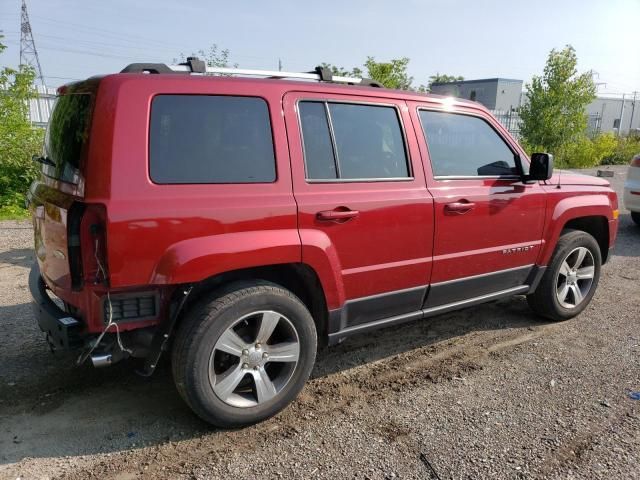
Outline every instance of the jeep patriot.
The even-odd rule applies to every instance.
[[[40,157],[41,175],[31,186],[27,200],[33,219],[36,258],[29,281],[38,323],[52,349],[76,351],[78,363],[90,360],[99,367],[133,357],[142,376],[152,374],[163,352],[170,354],[176,388],[193,411],[210,424],[232,428],[265,420],[287,406],[299,393],[312,370],[318,345],[333,345],[352,335],[515,295],[525,295],[531,308],[543,318],[559,322],[576,316],[590,303],[617,233],[618,199],[606,180],[553,169],[553,156],[542,152],[528,156],[501,124],[480,104],[469,101],[381,88],[374,81],[334,76],[322,67],[309,74],[208,68],[195,57],[180,65],[131,64],[121,72],[61,86]]]

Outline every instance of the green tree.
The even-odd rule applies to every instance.
[[[357,77],[362,77],[363,73],[361,69],[356,67],[350,70],[348,70],[342,67],[338,67],[332,64],[324,62],[319,65],[330,70],[331,70],[332,74],[336,76]]]
[[[413,77],[409,76],[407,70],[409,58],[405,57],[398,59],[392,59],[388,62],[376,62],[374,57],[368,57],[364,65],[367,70],[369,78],[373,79],[388,88],[404,90],[412,90]]]
[[[552,152],[562,150],[567,143],[579,141],[586,131],[587,127],[586,107],[595,97],[596,89],[591,72],[578,74],[576,52],[572,46],[568,45],[560,51],[553,49],[549,54],[542,76],[534,76],[531,83],[526,85],[526,102],[520,109],[520,115],[522,120],[521,133],[526,143],[533,148]]]
[[[44,131],[31,125],[28,117],[29,101],[37,95],[34,85],[35,72],[31,68],[22,66],[18,70],[7,67],[0,68],[0,217],[11,217],[24,215],[24,198],[30,184],[37,174],[37,165],[31,160],[32,154],[40,152]],[[7,48],[1,42],[2,38],[0,35],[0,54]]]
[[[409,58],[392,59],[387,62],[377,62],[374,57],[369,56],[363,65],[366,72],[365,76],[380,83],[384,86],[388,88],[407,90],[414,90],[412,85],[413,77],[409,76],[407,70]],[[327,63],[323,63],[320,65],[330,69],[334,75],[356,77],[363,77],[363,70],[357,67],[350,70]]]
[[[457,76],[437,73],[429,77],[428,88],[429,90],[434,83],[449,83],[459,81],[463,81],[465,77],[461,76]]]
[[[229,49],[220,49],[217,44],[213,44],[206,50],[201,49],[187,56],[193,56],[205,61],[208,67],[214,67],[235,68],[239,67],[237,63],[231,63],[230,60],[231,55]],[[178,59],[174,59],[174,63],[183,62],[186,60],[187,55],[181,53]]]

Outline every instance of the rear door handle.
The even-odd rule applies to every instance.
[[[462,214],[466,213],[471,210],[475,207],[475,203],[471,202],[454,202],[452,203],[446,204],[444,208],[446,213],[451,213]]]
[[[316,217],[319,221],[333,221],[337,222],[346,221],[359,215],[359,211],[355,210],[327,210],[317,212]]]

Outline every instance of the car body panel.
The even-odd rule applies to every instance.
[[[435,221],[433,272],[430,283],[448,282],[457,279],[535,264],[541,246],[545,213],[545,193],[539,183],[525,184],[517,177],[508,178],[492,177],[441,179],[434,178],[428,154],[428,146],[423,134],[418,113],[422,109],[458,113],[479,117],[489,123],[506,144],[526,161],[525,154],[496,120],[483,110],[464,106],[452,107],[425,102],[410,102],[410,110],[423,157],[428,188],[434,199]],[[471,202],[476,206],[465,213],[448,213],[445,206],[454,202]]]
[[[544,247],[541,251],[537,263],[541,265],[547,265],[555,248],[556,243],[567,223],[571,220],[584,217],[601,217],[606,220],[608,226],[609,248],[614,245],[617,232],[618,221],[613,212],[618,209],[616,193],[609,187],[601,187],[601,192],[594,192],[593,187],[583,186],[560,186],[545,185],[549,213],[544,229]]]
[[[336,307],[345,301],[428,284],[431,268],[433,232],[433,200],[426,188],[419,151],[410,130],[406,136],[407,149],[413,177],[405,180],[319,182],[306,180],[297,106],[298,100],[321,100],[391,106],[395,106],[405,127],[411,123],[405,102],[391,98],[376,98],[352,95],[347,96],[329,92],[295,91],[286,94],[283,103],[291,155],[294,194],[298,208],[298,221],[301,234],[303,261],[316,269],[317,255],[330,247],[332,260],[321,263],[331,265],[341,279],[340,285],[344,292],[339,292],[340,304],[330,303],[330,307]],[[356,217],[343,223],[317,220],[317,212],[336,209],[350,209],[360,212]],[[330,244],[323,248],[318,245],[319,239]]]
[[[627,177],[624,186],[624,195],[623,200],[625,208],[633,212],[640,213],[640,166],[630,165],[627,171]]]

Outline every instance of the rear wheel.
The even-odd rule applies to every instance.
[[[527,296],[528,303],[535,312],[549,319],[557,321],[565,320],[576,316],[586,308],[594,294],[599,280],[601,264],[601,255],[598,243],[592,236],[585,232],[574,230],[566,230],[560,237],[551,261],[534,293]]]
[[[252,285],[244,283],[231,286],[211,299],[202,301],[189,311],[177,334],[172,357],[174,379],[181,395],[196,414],[211,424],[222,427],[237,427],[256,423],[277,413],[288,405],[295,398],[306,382],[314,363],[317,344],[315,327],[312,317],[302,302],[290,292],[276,285],[263,283]]]
[[[636,223],[636,225],[640,226],[640,212],[631,212],[631,216],[632,220]]]

